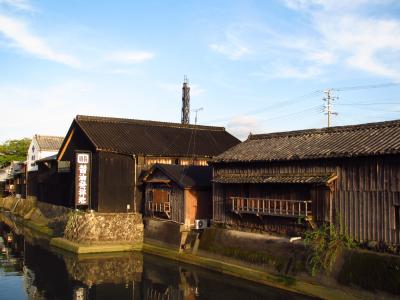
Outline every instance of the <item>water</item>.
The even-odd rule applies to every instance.
[[[154,256],[140,253],[124,253],[104,255],[93,255],[75,256],[68,253],[63,253],[49,247],[46,241],[34,237],[34,234],[27,229],[19,230],[11,224],[0,223],[0,299],[4,300],[13,299],[72,299],[76,300],[95,299],[146,299],[150,300],[185,299],[189,300],[196,299],[247,299],[310,299],[304,296],[297,295],[203,269]]]

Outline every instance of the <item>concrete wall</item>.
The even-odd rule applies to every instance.
[[[331,273],[320,272],[315,278],[310,276],[310,267],[307,263],[310,252],[301,241],[290,243],[288,239],[276,237],[270,235],[217,228],[205,229],[200,238],[199,254],[218,257],[222,260],[230,260],[260,269],[264,269],[268,272],[281,274],[328,286],[337,287],[342,285],[359,288],[374,292],[383,292],[400,295],[400,256],[356,249],[346,250],[337,257]]]
[[[170,221],[158,220],[150,218],[144,218],[144,239],[146,243],[162,245],[170,246],[168,247],[175,249],[179,249],[181,241],[181,224]]]

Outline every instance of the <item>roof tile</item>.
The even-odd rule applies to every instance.
[[[213,162],[268,161],[280,161],[338,157],[346,157],[376,155],[389,154],[396,154],[400,153],[400,120],[390,121],[347,126],[342,126],[327,128],[254,135],[252,135],[244,142],[228,150],[215,158]]]

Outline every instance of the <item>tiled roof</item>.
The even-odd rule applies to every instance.
[[[230,174],[218,175],[214,177],[213,182],[220,183],[236,183],[240,184],[245,183],[274,183],[301,184],[323,184],[328,183],[336,179],[336,175],[329,173],[325,174],[264,174],[258,175],[236,174]]]
[[[65,137],[53,136],[35,135],[35,138],[38,144],[40,150],[58,151]]]
[[[348,126],[341,126],[328,128],[255,135],[251,135],[246,141],[232,148],[213,159],[214,162],[239,162],[262,161],[277,161],[340,157],[347,157],[390,154],[400,154],[400,120],[382,122]]]
[[[222,127],[218,127],[195,125],[184,125],[177,123],[173,123],[128,119],[124,119],[103,117],[77,116],[75,120],[91,141],[98,150],[127,154],[139,154],[159,156],[200,156],[213,157],[225,151],[240,142],[239,140],[230,134]]]
[[[149,177],[155,170],[159,170],[163,173],[174,182],[183,188],[196,187],[211,187],[212,172],[212,168],[208,166],[196,166],[192,165],[188,166],[177,165],[159,164],[155,164],[150,170],[143,180],[146,181]]]

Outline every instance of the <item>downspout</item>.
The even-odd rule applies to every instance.
[[[136,201],[136,193],[137,177],[137,167],[136,156],[137,155],[133,154],[134,164],[134,189],[133,194],[134,192],[133,202],[134,210],[135,214],[137,212]]]

